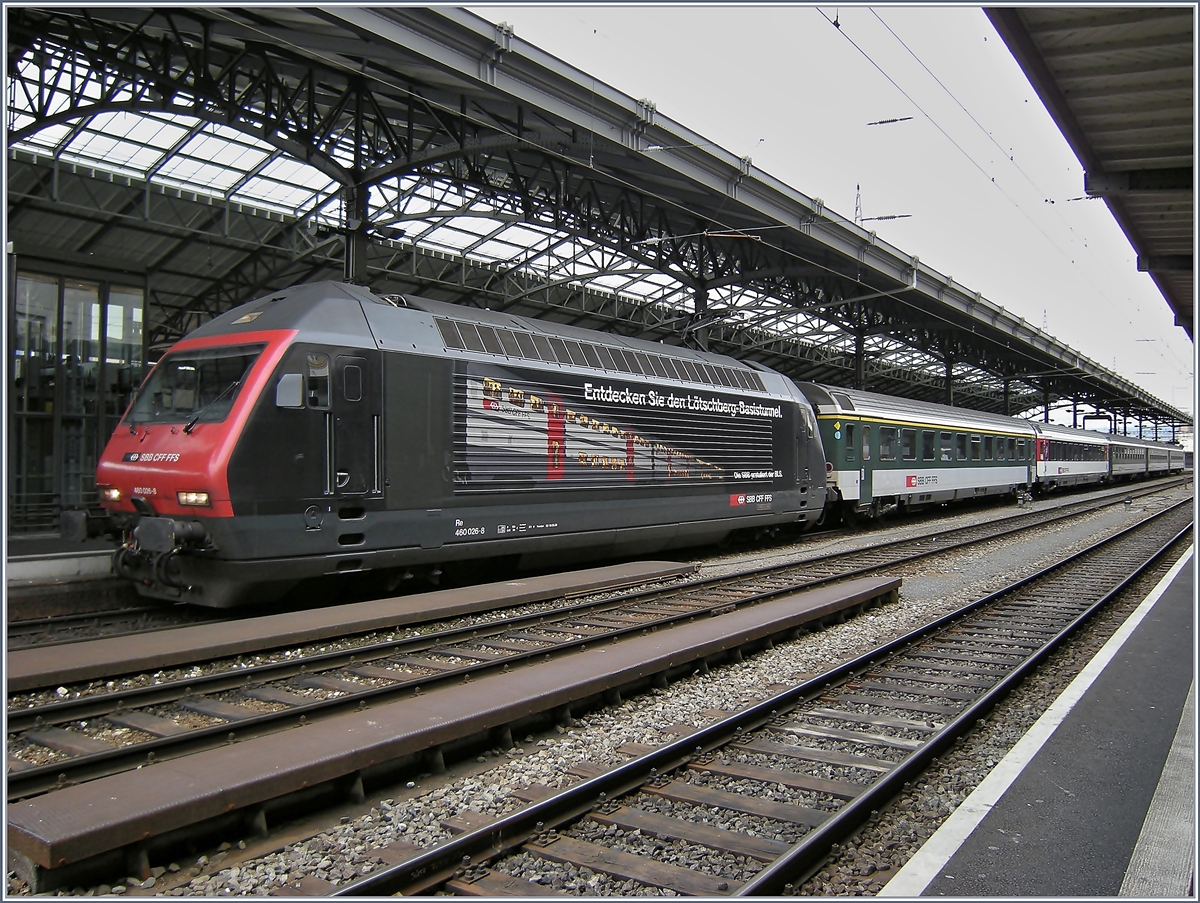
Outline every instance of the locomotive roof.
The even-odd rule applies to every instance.
[[[1033,430],[1028,423],[1019,419],[991,413],[890,396],[859,390],[803,382],[798,384],[810,401],[819,408],[822,414],[837,413],[881,419],[888,419],[955,428],[985,429],[989,431],[1033,435]]]
[[[412,350],[418,353],[526,361],[537,366],[564,366],[601,372],[616,378],[642,378],[694,385],[712,391],[752,392],[788,397],[807,407],[807,401],[784,376],[759,364],[741,362],[723,355],[610,334],[483,309],[472,308],[409,295],[377,293],[363,286],[327,281],[295,286],[266,295],[222,314],[191,333],[186,338],[256,332],[277,329],[295,329],[299,341],[330,342],[349,346]],[[518,334],[545,343],[554,338],[564,349],[528,353],[514,341]],[[459,329],[471,334],[465,343]],[[663,358],[683,364],[665,364]]]
[[[414,296],[379,296],[380,303],[400,304],[458,322],[463,322],[521,331],[637,351],[684,360],[731,368],[753,373],[775,373],[768,368],[739,361],[725,355],[658,343],[636,338],[598,332],[565,324],[533,319],[487,309],[472,308]]]

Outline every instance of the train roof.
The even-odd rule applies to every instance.
[[[1157,448],[1178,451],[1182,451],[1181,446],[1136,437],[1124,436],[1112,434],[1106,437],[1111,444],[1143,448]]]
[[[1033,436],[1035,432],[1027,422],[1003,415],[891,396],[859,390],[802,382],[799,387],[821,414],[851,414],[862,417],[895,420],[916,424],[959,429],[973,429]]]
[[[1108,445],[1110,437],[1108,434],[1068,427],[1053,423],[1028,421],[1040,437],[1062,441],[1067,441],[1099,445]]]
[[[409,295],[377,293],[363,286],[328,281],[298,285],[271,293],[222,314],[191,333],[186,338],[280,329],[297,329],[297,339],[500,362],[518,361],[540,367],[551,366],[598,372],[616,379],[649,379],[694,386],[702,390],[761,393],[808,403],[788,379],[761,364],[741,362],[723,355],[605,333],[478,308],[467,307]]]

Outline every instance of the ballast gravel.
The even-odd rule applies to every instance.
[[[674,738],[667,729],[680,724],[703,726],[714,708],[732,712],[769,696],[768,688],[792,685],[1069,554],[1097,535],[1108,534],[1190,493],[1182,488],[1091,515],[1025,537],[1002,541],[985,553],[960,553],[907,565],[899,602],[751,656],[745,662],[715,667],[578,719],[575,725],[480,755],[476,772],[445,781],[423,774],[354,817],[249,859],[236,845],[173,867],[150,888],[131,884],[62,890],[59,894],[127,893],[184,896],[264,895],[311,875],[337,887],[385,866],[377,850],[399,840],[425,850],[452,837],[441,822],[467,811],[500,817],[524,806],[511,791],[534,783],[560,788],[574,781],[567,769],[583,761],[602,769],[628,760],[618,749],[628,743],[659,745]],[[1167,562],[1115,607],[1104,612],[885,810],[874,816],[852,841],[837,848],[826,867],[795,891],[815,895],[874,894],[988,773],[1086,663],[1169,566]],[[574,896],[662,896],[660,889],[548,861],[528,849],[488,866]],[[620,838],[632,852],[658,847],[684,867],[741,881],[753,875],[762,865],[677,841],[666,843],[629,831]],[[760,818],[723,814],[714,826],[794,843],[805,829]],[[696,808],[640,792],[637,806],[667,814],[698,814]],[[833,802],[823,795],[775,786],[773,796],[819,809]],[[608,828],[586,819],[559,831],[583,838]],[[793,552],[771,550],[772,564],[782,556],[812,557],[817,553],[800,543]],[[728,556],[716,564],[704,563],[705,575],[739,566]],[[707,780],[726,789],[738,789],[738,780],[712,775]],[[28,893],[28,889],[10,873],[9,893]],[[965,512],[947,520],[964,525],[974,518]],[[850,772],[831,768],[829,777],[854,779]],[[975,519],[995,519],[995,510],[973,512]],[[878,758],[899,758],[903,753],[879,750]],[[910,529],[929,532],[928,522]],[[691,780],[706,777],[693,769]]]

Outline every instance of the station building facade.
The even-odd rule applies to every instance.
[[[62,511],[95,506],[95,470],[98,457],[142,377],[146,358],[144,322],[146,293],[137,276],[91,278],[50,267],[20,267],[9,270],[7,416],[8,452],[7,482],[9,535],[58,532]]]

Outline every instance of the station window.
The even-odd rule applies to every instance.
[[[994,456],[994,448],[993,444],[994,440],[992,436],[985,436],[983,439],[983,456],[985,461],[992,461]]]
[[[892,461],[896,460],[896,451],[897,429],[890,427],[880,427],[879,434],[879,459],[882,461]]]
[[[972,434],[970,438],[970,455],[972,461],[981,461],[981,436]]]
[[[940,457],[941,461],[949,461],[953,460],[953,434],[949,432],[943,432],[940,434],[941,442],[941,446]]]
[[[871,436],[871,428],[864,424],[862,431],[862,461],[869,461],[871,458],[871,450],[870,446]]]
[[[847,462],[855,461],[857,453],[856,444],[856,425],[852,423],[847,423],[844,430],[845,438],[845,458]]]
[[[937,456],[936,449],[936,435],[934,431],[930,430],[922,430],[921,434],[922,446],[922,459],[925,461],[935,461]]]
[[[912,429],[901,429],[901,446],[902,456],[904,460],[909,461],[916,460],[917,455],[916,440],[916,430]]]
[[[967,434],[958,433],[956,436],[956,454],[957,460],[962,461],[967,460]]]

